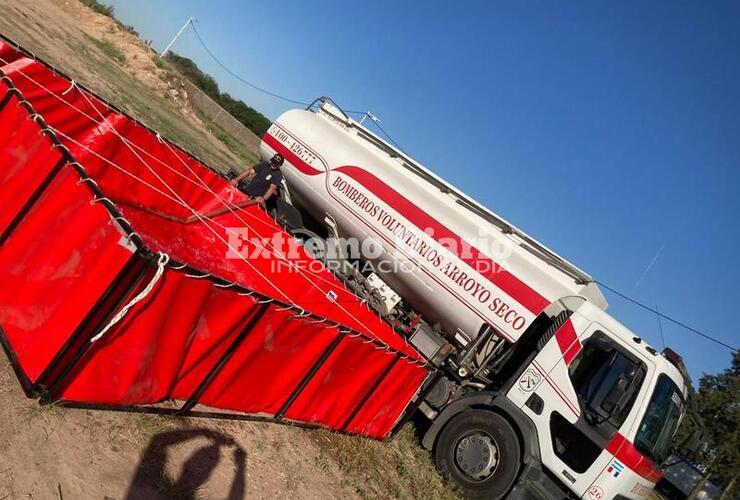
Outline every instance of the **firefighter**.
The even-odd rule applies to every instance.
[[[281,154],[276,153],[269,162],[261,162],[232,179],[231,183],[242,192],[261,205],[269,212],[277,208],[277,200],[283,177],[280,168],[285,160]],[[241,182],[249,176],[249,181],[245,183]]]

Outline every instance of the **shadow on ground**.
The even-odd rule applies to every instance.
[[[172,499],[193,500],[203,497],[203,489],[221,461],[230,460],[233,464],[233,474],[226,498],[230,500],[242,500],[246,494],[246,452],[229,436],[204,428],[165,431],[154,436],[143,453],[139,465],[125,497],[126,500],[168,500]],[[181,460],[173,459],[176,455],[176,449],[195,444],[195,450]]]

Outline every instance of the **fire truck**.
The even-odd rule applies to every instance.
[[[332,100],[320,97],[309,108],[291,110],[279,116],[263,137],[260,152],[264,160],[281,153],[285,180],[277,216],[362,299],[410,342],[438,372],[424,387],[419,411],[430,420],[422,444],[433,452],[437,468],[469,498],[645,498],[661,476],[660,464],[670,455],[673,436],[684,413],[689,378],[680,357],[668,348],[662,354],[607,313],[607,301],[591,276],[346,115]]]

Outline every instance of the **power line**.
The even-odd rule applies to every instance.
[[[596,283],[618,296],[642,308],[655,314],[659,317],[667,320],[692,332],[710,341],[720,345],[728,349],[734,353],[738,351],[738,349],[731,346],[700,331],[691,327],[684,323],[661,313],[656,309],[650,307],[620,292],[597,280]]]
[[[209,48],[200,35],[194,23],[190,22],[190,25],[199,42],[208,55],[225,71],[230,75],[239,81],[258,91],[270,96],[284,101],[290,103],[310,107],[311,103],[287,97],[276,93],[261,87],[243,78],[229,68],[217,58],[213,52]],[[402,151],[402,149],[398,144],[385,130],[376,120],[373,120],[376,126],[395,147]],[[343,109],[342,111],[349,114],[359,114],[363,115],[367,112],[356,110],[347,110]]]
[[[311,103],[287,97],[261,87],[245,79],[237,74],[220,61],[209,48],[197,30],[194,23],[190,23],[191,26],[199,42],[208,55],[223,69],[234,78],[256,90],[270,96],[290,103],[305,106],[309,106]],[[353,114],[364,115],[366,111],[341,109],[342,111],[348,114]]]
[[[267,95],[294,104],[305,106],[309,106],[311,103],[289,98],[265,89],[246,80],[231,70],[218,59],[205,43],[194,24],[190,24],[199,42],[207,53],[220,67],[233,77],[252,88]]]
[[[599,281],[597,283],[613,293],[630,302],[638,306],[657,315],[660,327],[661,339],[664,345],[662,324],[659,318],[663,318],[696,334],[708,340],[724,347],[733,352],[739,350],[700,331],[661,313],[656,308],[652,308],[618,291]],[[290,98],[265,89],[248,81],[237,74],[230,69],[218,59],[205,43],[194,24],[190,24],[200,44],[207,53],[220,67],[237,80],[262,93],[289,103],[310,107],[311,103]],[[398,150],[403,151],[401,147],[385,129],[376,120],[372,120],[375,125],[382,133]],[[663,249],[662,246],[636,285],[637,286],[644,276],[649,270]],[[365,111],[353,110],[342,110],[346,113],[353,114],[365,114]]]

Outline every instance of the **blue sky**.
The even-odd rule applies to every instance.
[[[738,252],[740,242],[740,52],[740,4],[731,2],[439,2],[303,2],[223,2],[114,0],[118,17],[161,50],[189,15],[196,17],[202,38],[226,65],[250,81],[301,101],[327,94],[348,109],[372,110],[399,144],[424,164],[604,282],[730,344],[740,345],[734,316],[740,302]],[[273,118],[292,106],[250,89],[229,76],[211,60],[188,29],[173,48],[216,77],[223,89]],[[695,379],[703,372],[714,373],[730,365],[730,352],[664,321],[665,342],[684,356]],[[608,294],[611,313],[658,348],[662,346],[656,317]],[[660,256],[643,279],[639,280],[659,250]]]

